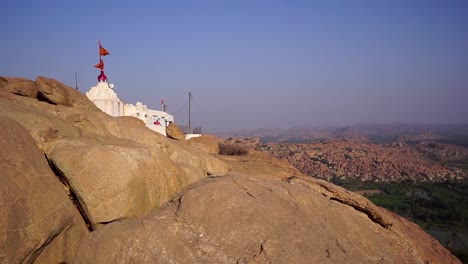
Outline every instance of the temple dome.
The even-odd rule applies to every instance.
[[[107,77],[104,72],[105,71],[101,71],[101,73],[98,77],[98,81],[101,82],[107,82]]]

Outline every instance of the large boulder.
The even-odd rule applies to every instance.
[[[37,90],[34,81],[29,80],[25,78],[16,78],[6,77],[0,76],[0,90],[22,96],[28,96],[26,97],[36,98],[37,94]]]
[[[141,218],[112,223],[95,232],[82,243],[75,259],[75,263],[112,263],[117,259],[123,263],[131,262],[152,263],[461,263],[434,239],[406,220],[377,207],[365,200],[352,202],[353,198],[344,190],[328,190],[326,186],[294,178],[282,181],[261,179],[240,175],[227,175],[220,177],[208,178],[195,183],[172,199],[169,203],[158,210]],[[414,243],[416,239],[424,241],[424,245]],[[409,226],[411,233],[405,233],[405,226]]]
[[[193,137],[188,140],[187,141],[189,145],[208,153],[214,154],[218,154],[219,152],[219,139],[214,136],[210,135],[202,135],[198,137]]]
[[[175,123],[171,123],[167,126],[166,130],[167,136],[173,139],[181,141],[185,141],[185,135],[181,129]]]
[[[78,91],[56,80],[40,76],[35,79],[35,81],[38,92],[38,99],[52,104],[68,106],[79,107],[84,107],[98,111],[98,109],[85,95]]]
[[[0,188],[0,263],[49,263],[70,262],[81,239],[86,236],[88,232],[83,220],[67,194],[67,190],[60,182],[48,165],[47,161],[26,129],[16,122],[8,118],[0,117],[0,129],[1,133],[0,140]]]
[[[51,105],[43,102],[36,101],[36,99],[26,98],[18,96],[13,96],[13,100],[0,96],[0,116],[7,117],[12,119],[24,126],[35,140],[39,147],[42,148],[43,144],[49,140],[54,138],[69,137],[76,137],[80,136],[80,131],[70,122],[57,116],[61,109],[67,107]]]
[[[145,146],[132,141],[109,137],[82,138],[72,139],[60,139],[47,143],[44,150],[50,162],[58,172],[59,176],[67,183],[75,194],[79,204],[89,220],[92,230],[100,225],[120,219],[139,217],[158,207],[190,182],[189,179],[184,172],[179,169],[165,153],[158,149]]]
[[[177,141],[167,147],[162,149],[166,153],[168,154],[171,159],[177,164],[201,169],[204,177],[211,175],[219,174],[223,174],[228,172],[228,165],[216,157],[212,156],[212,155],[187,145],[183,142],[177,142]]]

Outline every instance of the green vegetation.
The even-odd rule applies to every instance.
[[[404,216],[416,219],[427,224],[440,222],[453,227],[468,227],[468,182],[415,183],[408,181],[395,183],[385,182],[364,182],[356,179],[350,180],[343,180],[336,178],[331,180],[336,184],[353,191],[375,189],[382,191],[382,193],[367,197],[373,202],[378,205],[386,208]]]
[[[468,159],[462,159],[460,160],[454,160],[446,161],[442,161],[443,164],[448,166],[451,167],[456,167],[466,171],[468,171]]]
[[[375,204],[388,209],[402,216],[407,217],[427,231],[436,230],[441,231],[445,231],[451,234],[460,233],[468,236],[468,182],[416,183],[409,181],[393,183],[387,182],[364,182],[358,179],[345,179],[333,178],[332,182],[345,188],[352,191],[367,190],[380,190],[381,194],[375,194],[366,196]],[[449,248],[449,250],[463,261],[468,261],[468,248]],[[445,246],[445,241],[439,241]]]

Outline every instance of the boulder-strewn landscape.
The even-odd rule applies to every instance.
[[[280,160],[268,154],[253,150],[242,156],[226,156],[218,154],[218,140],[211,136],[181,141],[168,138],[150,130],[138,119],[130,117],[111,117],[102,112],[80,92],[52,79],[39,76],[35,81],[22,78],[0,77],[0,205],[1,209],[0,232],[0,263],[280,263],[461,263],[436,240],[410,221],[375,205],[366,198],[320,179],[314,179],[302,173],[284,160]],[[356,158],[360,150],[348,151]]]
[[[252,149],[271,154],[277,158],[286,160],[303,173],[312,177],[329,180],[338,179],[357,179],[363,181],[386,182],[438,182],[468,179],[468,149],[466,143],[468,139],[468,127],[462,126],[453,128],[449,126],[436,126],[437,130],[431,126],[411,125],[407,124],[399,126],[384,125],[337,128],[291,129],[285,132],[278,132],[266,130],[239,132],[232,135],[240,134],[248,137],[225,137],[224,142],[230,145],[236,145],[245,149]],[[431,129],[440,133],[432,133]]]
[[[453,180],[463,176],[463,171],[458,168],[450,168],[441,164],[432,162],[425,157],[419,150],[423,150],[430,154],[434,153],[422,145],[417,149],[411,147],[404,143],[399,142],[392,144],[380,145],[350,140],[341,139],[343,140],[333,140],[322,142],[303,144],[287,144],[275,143],[264,145],[262,149],[281,159],[286,159],[302,172],[308,175],[329,180],[335,177],[342,178],[356,178],[366,181],[436,181]],[[467,151],[459,147],[461,150],[453,152],[460,156]],[[442,150],[433,155],[443,155],[444,151]],[[457,148],[455,145],[450,148]]]

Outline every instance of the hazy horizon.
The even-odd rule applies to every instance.
[[[445,1],[428,0],[398,1],[202,1],[138,1],[133,2],[93,1],[54,1],[45,2],[25,1],[9,1],[3,4],[3,14],[0,18],[0,26],[3,37],[0,52],[0,75],[33,79],[40,75],[56,79],[75,88],[75,72],[78,72],[78,89],[84,93],[96,84],[99,71],[93,67],[98,61],[98,39],[111,55],[104,57],[107,78],[124,102],[135,104],[138,100],[153,109],[160,109],[160,101],[165,100],[178,125],[186,125],[188,121],[188,92],[192,93],[192,126],[202,126],[202,130],[208,133],[267,128],[290,128],[296,126],[335,126],[371,123],[468,124],[468,1],[459,0]]]
[[[277,132],[281,133],[298,132],[295,130],[315,130],[313,129],[322,130],[333,130],[349,128],[353,128],[362,129],[366,130],[368,128],[375,127],[383,129],[388,128],[393,128],[398,127],[402,130],[399,133],[405,134],[404,130],[405,128],[417,130],[419,129],[421,133],[426,132],[435,132],[431,130],[442,130],[449,131],[452,129],[462,129],[461,132],[468,132],[468,123],[456,124],[447,124],[425,123],[400,123],[397,122],[393,123],[360,123],[345,125],[341,124],[335,125],[316,125],[310,124],[298,125],[290,127],[281,128],[277,127],[262,128],[248,129],[244,129],[221,131],[214,131],[212,134],[222,136],[234,136],[254,133],[263,131],[266,132]]]

